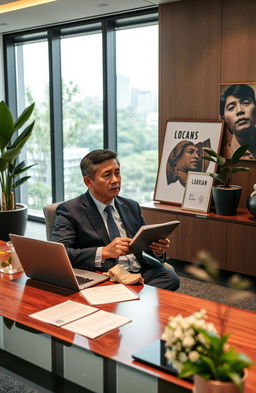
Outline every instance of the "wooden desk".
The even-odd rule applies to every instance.
[[[115,385],[116,392],[124,393],[129,391],[146,393],[153,392],[191,392],[191,384],[166,373],[139,363],[133,360],[132,354],[160,338],[169,316],[179,314],[188,315],[202,308],[206,309],[210,320],[219,328],[219,321],[217,317],[217,303],[181,294],[158,289],[148,286],[132,286],[140,295],[140,300],[106,305],[99,308],[132,318],[132,322],[94,340],[90,340],[84,337],[30,318],[29,314],[54,305],[69,299],[80,302],[86,303],[82,295],[62,288],[26,279],[25,274],[19,273],[12,276],[0,274],[0,315],[16,323],[16,327],[12,326],[5,327],[4,318],[2,322],[3,349],[10,352],[10,348],[21,347],[16,355],[22,357],[22,339],[17,340],[16,336],[19,324],[21,324],[30,330],[26,334],[31,336],[31,344],[29,356],[36,352],[36,346],[40,340],[40,331],[47,340],[56,340],[66,346],[66,351],[70,350],[70,345],[79,351],[79,360],[75,360],[75,368],[80,367],[79,362],[87,366],[87,362],[81,361],[81,357],[89,354],[98,356],[96,360],[113,363],[119,380]],[[225,331],[231,333],[230,344],[234,345],[240,351],[256,360],[256,344],[255,337],[256,313],[221,305],[229,311]],[[246,393],[254,393],[256,384],[256,368],[250,369]],[[58,362],[51,371],[58,373],[64,372],[69,373],[71,366],[61,366]],[[138,391],[135,386],[137,379],[143,385]],[[94,391],[103,392],[102,387],[94,388],[85,386]],[[64,361],[69,365],[68,355],[64,355]],[[33,328],[37,335],[33,345]],[[114,393],[113,386],[108,390],[103,390]],[[126,377],[122,380],[124,373]],[[93,366],[95,371],[97,367]],[[66,373],[65,377],[69,378]]]

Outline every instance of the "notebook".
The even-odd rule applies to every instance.
[[[9,234],[9,235],[26,275],[32,279],[46,282],[67,288],[77,291],[93,286],[108,279],[105,275],[85,270],[77,269],[73,269],[64,245],[61,243],[35,239],[13,234]]]

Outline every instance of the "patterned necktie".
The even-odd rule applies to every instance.
[[[111,205],[107,205],[104,210],[107,214],[107,224],[109,233],[109,237],[111,241],[115,239],[116,237],[120,237],[120,233],[115,221],[112,214],[113,207]]]

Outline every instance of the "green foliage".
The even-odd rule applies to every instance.
[[[151,125],[145,126],[145,114],[140,114],[131,108],[118,109],[117,115],[118,129],[118,152],[121,163],[122,185],[121,194],[135,199],[142,203],[152,200],[158,161],[158,148],[156,127]],[[103,112],[102,101],[95,97],[83,97],[79,88],[72,80],[67,83],[63,81],[62,86],[63,118],[63,138],[64,152],[71,148],[84,148],[85,152],[96,149],[103,148],[103,129],[102,116]],[[47,87],[42,101],[38,101],[33,116],[38,119],[35,125],[33,134],[27,147],[31,161],[37,161],[36,171],[32,171],[33,176],[29,185],[30,207],[39,211],[51,198],[50,171],[49,164],[51,160],[50,145],[50,121],[48,93]],[[69,167],[65,177],[65,199],[72,198],[85,191],[79,166],[79,157],[77,157],[77,166]],[[26,103],[32,103],[35,99],[29,89],[26,89]]]
[[[29,179],[30,176],[19,177],[21,174],[33,166],[33,165],[25,167],[25,162],[17,163],[17,159],[20,154],[23,147],[31,136],[34,125],[34,122],[30,123],[17,137],[16,132],[20,130],[29,119],[34,109],[34,104],[32,104],[26,108],[18,118],[14,121],[13,117],[7,105],[3,100],[0,103],[0,176],[0,182],[2,194],[2,199],[1,210],[10,210],[16,208],[14,193],[15,188],[19,186]]]
[[[201,344],[200,348],[197,349],[199,353],[199,359],[195,362],[189,361],[189,360],[184,363],[181,371],[178,377],[183,378],[188,377],[192,375],[197,374],[208,380],[227,381],[232,381],[242,393],[242,386],[241,382],[245,368],[247,368],[253,364],[252,360],[243,354],[236,352],[233,347],[227,347],[228,334],[220,336],[215,333],[207,331],[203,329],[194,328],[196,332],[201,334],[205,340],[205,344]]]
[[[239,160],[244,154],[248,148],[248,145],[241,145],[233,154],[230,159],[226,159],[222,156],[218,154],[213,150],[209,148],[203,148],[208,155],[201,158],[215,163],[216,163],[219,169],[219,173],[212,173],[209,175],[213,178],[218,181],[226,187],[229,188],[231,183],[232,175],[237,172],[241,172],[250,171],[250,168],[246,167],[237,167],[235,166]]]

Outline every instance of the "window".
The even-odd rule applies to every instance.
[[[85,188],[79,168],[80,161],[89,151],[103,147],[103,91],[102,68],[102,33],[91,34],[62,39],[61,43],[62,75],[62,93],[63,115],[64,160],[64,196],[65,200],[72,198],[84,192]]]
[[[70,199],[85,191],[79,166],[81,158],[91,150],[101,148],[117,150],[121,164],[122,178],[122,195],[144,202],[152,199],[157,170],[158,148],[158,30],[156,8],[150,10],[99,18],[24,32],[4,35],[7,87],[6,94],[10,108],[19,114],[31,101],[36,103],[34,114],[36,125],[24,155],[27,164],[37,163],[29,171],[30,179],[23,187],[19,200],[28,204],[30,216],[43,217],[42,210],[45,205],[53,202]]]
[[[118,149],[121,166],[122,179],[122,195],[135,199],[141,203],[152,200],[157,170],[158,160],[158,25],[123,29],[117,31],[116,38],[117,70],[117,127]]]
[[[27,173],[32,177],[22,187],[22,201],[27,204],[31,210],[38,211],[42,210],[43,206],[51,202],[51,166],[50,133],[49,91],[48,51],[48,44],[46,40],[41,42],[24,44],[15,46],[16,58],[18,97],[17,95],[18,107],[18,113],[20,114],[24,108],[34,102],[36,103],[32,117],[36,121],[32,135],[26,145],[26,149],[23,153],[27,165],[37,164]]]

